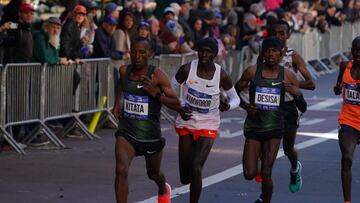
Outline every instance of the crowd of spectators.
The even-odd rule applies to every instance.
[[[240,51],[243,46],[248,45],[256,50],[262,38],[267,36],[268,27],[278,20],[284,20],[288,22],[293,32],[306,33],[316,29],[322,32],[328,32],[332,26],[340,26],[344,23],[358,21],[360,17],[360,0],[262,0],[247,1],[241,0],[173,0],[164,1],[148,0],[118,0],[101,6],[90,0],[78,0],[66,5],[66,9],[59,18],[53,17],[44,20],[41,30],[33,29],[32,24],[33,16],[36,11],[29,0],[13,0],[0,11],[2,18],[0,29],[0,63],[25,62],[41,62],[66,64],[70,62],[80,62],[80,59],[94,57],[111,57],[115,68],[128,63],[131,39],[140,36],[148,38],[152,43],[155,55],[175,53],[184,53],[193,51],[196,47],[197,42],[204,37],[212,36],[218,40],[220,47],[220,55],[226,54],[226,50],[236,49]]]

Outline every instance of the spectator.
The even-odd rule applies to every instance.
[[[84,6],[87,10],[87,17],[90,22],[94,22],[96,26],[97,24],[98,26],[99,21],[98,23],[97,12],[97,5],[94,1],[90,0],[80,0],[79,3],[80,5]]]
[[[188,25],[189,13],[190,6],[188,0],[178,0],[177,2],[180,6],[181,10],[180,8],[178,19],[178,22],[180,26],[181,26],[184,33],[185,40],[186,40],[192,49],[194,47],[194,43],[192,37],[192,31],[189,24]]]
[[[345,20],[349,22],[355,22],[357,20],[356,9],[355,11],[354,6],[355,0],[349,0],[345,2],[344,9],[343,8],[342,12],[345,16]]]
[[[124,53],[130,53],[131,42],[131,38],[133,35],[135,27],[135,16],[130,12],[126,12],[121,15],[120,18],[119,22],[120,22],[119,26],[116,30],[114,34],[116,45],[116,50],[120,51]],[[128,62],[124,60],[116,60],[118,61],[114,61],[116,68],[118,68],[122,65],[126,64]]]
[[[19,18],[17,24],[15,24],[17,28],[8,30],[5,42],[5,52],[4,63],[28,63],[32,61],[33,46],[32,25],[33,18],[34,14],[34,8],[29,4],[22,4],[19,8]]]
[[[139,37],[150,39],[150,25],[149,23],[145,21],[141,21],[138,26],[137,30],[138,36]]]
[[[334,6],[329,5],[329,7],[327,7],[326,12],[326,20],[330,27],[332,26],[330,25],[341,26],[342,24],[340,17],[340,13],[338,13],[336,7]]]
[[[176,35],[176,22],[173,20],[168,20],[165,26],[166,26],[162,32],[160,36],[160,38],[164,44],[168,46],[170,49],[171,53],[178,53],[178,39]]]
[[[254,15],[250,13],[246,13],[244,16],[244,21],[242,25],[240,34],[241,34],[240,38],[242,42],[241,48],[242,47],[247,45],[250,46],[255,52],[258,50],[259,46],[259,38],[257,35],[259,28],[258,24],[257,24],[255,15]]]
[[[239,33],[238,27],[234,25],[229,25],[225,31],[224,36],[223,34],[222,39],[225,49],[228,50],[232,50],[236,49],[236,40],[238,37]]]
[[[153,18],[149,20],[150,24],[150,39],[152,47],[154,50],[154,54],[157,55],[164,54],[168,54],[170,53],[170,49],[175,49],[176,45],[176,43],[173,45],[175,46],[174,48],[170,48],[162,42],[159,36],[159,31],[160,29],[158,20],[154,18]]]
[[[114,3],[110,3],[106,5],[105,10],[105,16],[109,16],[109,15],[115,18],[115,19],[119,19],[120,14],[120,11],[124,10],[123,9],[123,7],[118,5]]]
[[[60,38],[61,22],[59,18],[54,17],[50,17],[45,23],[44,21],[43,28],[35,37],[33,52],[33,61],[36,62],[52,64],[62,64],[67,65],[68,63],[67,58],[60,58],[59,56]]]
[[[203,37],[202,26],[203,22],[202,19],[198,18],[196,20],[195,18],[193,25],[191,26],[192,30],[193,37],[192,35],[192,38],[195,46],[201,39],[203,39],[204,35]]]
[[[273,11],[279,8],[283,2],[283,0],[265,0],[264,2],[266,10],[269,11]]]
[[[3,64],[4,60],[4,43],[6,35],[8,29],[11,29],[11,22],[7,22],[3,23],[0,27],[0,64]],[[2,6],[0,6],[0,19],[1,19],[4,13],[3,14]]]
[[[116,29],[117,24],[118,25],[117,21],[114,17],[109,15],[105,17],[102,23],[101,27],[99,27],[96,31],[94,45],[94,54],[93,56],[98,58],[105,57],[109,57],[112,59],[116,59],[120,60],[124,58],[129,58],[129,54],[125,55],[121,52],[116,50],[115,43],[115,39],[113,35]]]
[[[60,49],[60,55],[61,57],[65,57],[69,59],[74,60],[78,63],[80,63],[80,59],[82,58],[82,54],[81,49],[83,45],[82,40],[85,41],[88,39],[82,39],[80,38],[81,34],[81,28],[86,21],[86,16],[87,12],[85,7],[81,5],[78,5],[74,8],[73,12],[72,17],[67,20],[62,29],[60,37],[61,38]]]

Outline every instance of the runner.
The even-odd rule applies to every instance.
[[[161,137],[161,131],[159,119],[160,115],[161,103],[170,108],[178,111],[183,119],[187,120],[191,115],[181,107],[175,93],[171,87],[171,83],[165,74],[159,69],[149,65],[149,59],[152,55],[150,45],[148,40],[144,38],[138,38],[132,43],[131,52],[131,65],[120,67],[120,76],[119,90],[117,94],[113,111],[114,115],[120,118],[118,130],[115,135],[116,139],[115,151],[116,159],[116,173],[115,186],[116,198],[118,203],[126,203],[128,192],[128,172],[131,162],[135,156],[145,156],[148,177],[156,183],[158,187],[158,203],[165,203],[170,202],[170,195],[171,189],[170,185],[166,183],[164,175],[160,170],[162,155],[162,150],[165,144],[165,139]],[[120,105],[120,97],[123,97],[123,109]]]
[[[259,203],[264,202],[268,203],[271,199],[273,188],[271,176],[272,172],[272,168],[276,158],[282,136],[283,137],[285,128],[284,123],[284,113],[283,109],[284,103],[284,95],[286,91],[295,97],[300,97],[301,93],[298,87],[298,82],[294,74],[280,65],[282,55],[283,45],[279,39],[273,37],[263,40],[262,49],[263,61],[246,69],[236,85],[236,89],[238,93],[249,86],[249,104],[244,104],[242,100],[242,106],[248,113],[244,126],[244,135],[246,139],[244,148],[243,159],[243,164],[244,176],[247,180],[251,180],[258,174],[258,159],[261,158],[262,194],[256,202]]]
[[[285,155],[287,156],[291,164],[290,177],[289,190],[293,193],[299,191],[302,185],[302,181],[301,172],[302,166],[298,158],[298,154],[294,147],[296,137],[296,133],[299,126],[299,121],[301,114],[305,112],[307,108],[297,108],[296,101],[292,95],[288,93],[285,93],[285,97],[284,110],[286,112],[285,117],[285,134],[283,138],[283,147]],[[283,53],[285,53],[282,60],[280,64],[294,73],[299,82],[299,88],[304,89],[311,90],[315,90],[315,84],[310,74],[302,57],[293,49],[287,46],[287,41],[290,37],[291,33],[290,31],[290,27],[286,21],[280,21],[271,27],[273,28],[270,31],[270,35],[278,38],[282,43],[284,47]]]
[[[336,95],[343,93],[343,103],[341,111],[340,111],[338,120],[340,125],[339,134],[339,145],[342,153],[341,168],[341,172],[343,195],[345,203],[350,203],[351,201],[352,163],[354,153],[356,145],[359,143],[360,133],[360,122],[359,118],[360,114],[360,47],[360,37],[356,37],[353,41],[351,51],[353,58],[353,60],[340,63],[340,69],[338,79],[334,89]]]
[[[218,52],[218,46],[217,41],[213,38],[207,38],[201,40],[198,44],[198,60],[194,60],[190,63],[182,65],[172,80],[173,87],[177,87],[183,83],[183,90],[182,105],[191,110],[192,114],[191,119],[186,121],[182,117],[178,116],[176,122],[176,130],[179,136],[179,157],[180,179],[182,184],[190,184],[190,202],[195,203],[199,201],[200,195],[202,188],[202,169],[211,149],[215,139],[218,134],[218,130],[220,123],[220,115],[219,111],[225,111],[233,109],[239,105],[240,101],[237,95],[230,78],[220,65],[213,62]],[[228,97],[229,102],[220,101],[220,89],[222,88]]]

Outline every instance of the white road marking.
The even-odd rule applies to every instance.
[[[310,106],[308,109],[309,110],[319,110],[326,109],[326,108],[337,104],[342,102],[342,98],[329,98],[324,101],[320,102]]]
[[[302,135],[306,136],[317,137],[323,138],[330,139],[338,140],[338,135],[337,130],[334,132],[322,133],[306,132],[297,132],[298,135]]]
[[[232,138],[243,135],[243,130],[236,131],[232,133],[231,134],[230,130],[226,129],[228,130],[222,130],[219,132],[219,136],[222,138]]]
[[[300,121],[300,125],[314,125],[321,122],[325,121],[327,119],[321,118],[310,118],[312,119],[306,118],[301,118]]]
[[[203,188],[212,185],[240,174],[243,173],[243,168],[242,163],[238,165],[221,172],[208,177],[203,179]],[[309,140],[299,143],[295,145],[295,148],[299,150],[313,146],[319,144],[328,140],[328,139],[320,137],[316,137],[318,138],[313,138]],[[185,185],[180,187],[179,187],[172,190],[171,198],[174,198],[182,194],[185,194],[189,192],[189,185]],[[157,196],[155,196],[148,199],[138,202],[139,203],[153,203],[157,202]],[[277,158],[280,158],[284,156],[284,153],[282,149],[278,152]],[[329,134],[333,133],[337,131],[337,129],[335,129],[325,134]]]

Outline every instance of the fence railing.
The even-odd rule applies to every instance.
[[[89,139],[100,138],[91,132],[79,117],[85,114],[104,112],[106,118],[116,125],[116,120],[110,112],[113,105],[115,95],[114,91],[113,68],[108,58],[104,59],[86,59],[82,65],[42,65],[37,63],[27,64],[8,64],[4,67],[0,66],[0,134],[19,154],[26,154],[20,145],[15,141],[10,133],[12,126],[33,123],[37,124],[37,128],[33,130],[25,141],[30,142],[39,131],[43,131],[49,140],[56,146],[60,148],[66,147],[60,138],[76,125],[83,131]],[[315,79],[322,74],[330,73],[336,70],[340,61],[348,59],[351,42],[360,32],[360,23],[355,24],[346,24],[341,27],[333,27],[329,33],[321,34],[316,31],[305,34],[293,34],[288,42],[288,46],[294,48],[305,60],[311,74]],[[254,50],[246,46],[240,51],[229,51],[225,57],[216,59],[217,63],[221,64],[231,77],[234,82],[238,80],[245,68],[252,64],[255,64],[258,56]],[[196,53],[190,53],[179,55],[162,55],[153,59],[151,63],[159,67],[171,78],[181,65],[188,63],[197,57]],[[60,134],[56,135],[47,125],[51,120],[70,118],[76,121],[66,126]],[[170,121],[174,121],[175,113],[164,107],[161,114]],[[106,104],[101,108],[97,107],[103,97],[107,97]],[[179,87],[176,91],[179,96],[183,93]],[[74,86],[80,77],[78,87]]]

